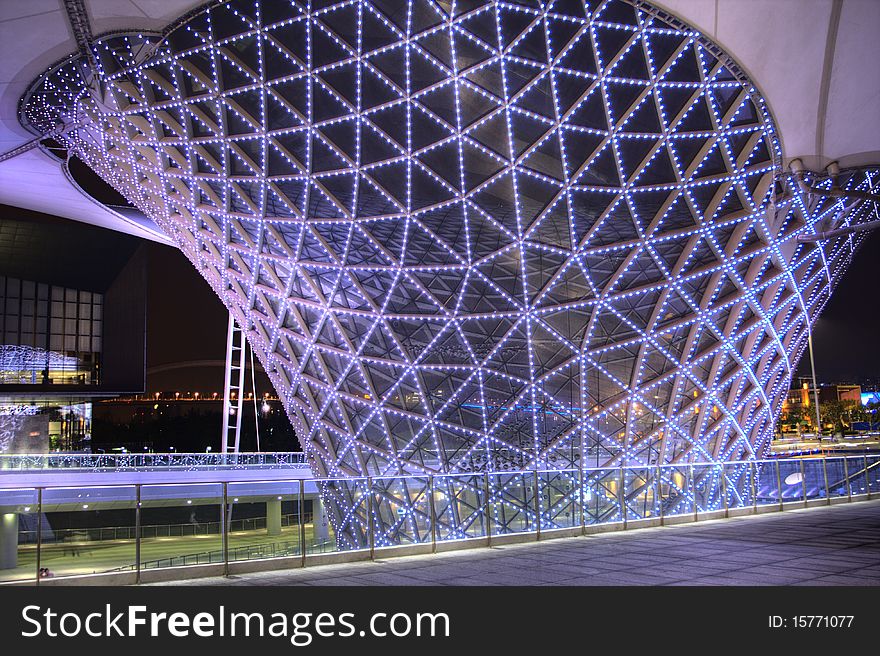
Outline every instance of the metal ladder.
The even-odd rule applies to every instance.
[[[239,452],[242,417],[245,364],[245,353],[247,344],[243,331],[236,323],[233,315],[230,311],[228,324],[223,403],[223,420],[221,442],[221,450],[222,454]],[[234,420],[230,421],[231,416]]]

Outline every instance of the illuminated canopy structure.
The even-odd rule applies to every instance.
[[[781,145],[763,96],[732,59],[697,31],[641,1],[428,1],[264,2],[249,0],[212,5],[180,21],[163,34],[113,34],[94,42],[95,72],[81,55],[64,60],[37,80],[22,101],[22,122],[40,135],[67,126],[58,139],[156,222],[198,268],[235,315],[275,385],[319,475],[344,476],[744,460],[763,452],[814,320],[858,245],[859,233],[803,244],[797,238],[834,225],[853,225],[877,218],[875,203],[820,190],[876,188],[877,169],[848,169],[831,177],[806,173],[809,194],[782,165]]]

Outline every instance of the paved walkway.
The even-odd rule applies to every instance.
[[[576,586],[619,585],[880,585],[880,500],[730,519],[551,540],[539,542],[365,562],[321,566],[169,583],[173,585],[456,585],[572,585]]]

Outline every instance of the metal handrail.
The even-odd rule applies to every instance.
[[[95,542],[136,539],[138,527],[132,525],[128,526],[114,526],[68,529],[54,529],[52,539],[47,539],[44,531],[43,542],[49,544],[79,538],[86,533],[88,537],[83,542]],[[148,524],[140,526],[140,538],[183,537],[220,534],[222,529],[221,522],[191,522],[176,524]],[[230,520],[228,529],[228,533],[266,529],[266,517],[255,517]],[[37,530],[19,529],[19,543],[30,543],[36,541]],[[299,521],[297,512],[281,515],[281,527],[296,525]],[[305,522],[311,521],[310,513],[305,513]]]
[[[229,560],[234,561],[285,557],[299,554],[300,546],[298,542],[289,540],[278,543],[273,543],[262,545],[244,545],[232,548],[229,552]],[[139,565],[141,569],[152,569],[218,563],[223,562],[224,554],[222,549],[218,549],[143,561]],[[138,567],[138,562],[133,564],[121,566],[107,571],[112,572],[132,571]]]

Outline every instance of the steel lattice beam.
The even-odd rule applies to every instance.
[[[834,186],[860,202],[846,207],[840,194],[775,193],[782,155],[773,120],[753,86],[717,44],[640,2],[551,2],[532,8],[489,0],[454,10],[415,0],[396,6],[363,0],[312,7],[306,3],[233,2],[211,5],[168,32],[163,40],[143,35],[113,36],[93,45],[101,60],[114,64],[103,81],[112,104],[78,99],[88,83],[72,63],[55,71],[32,90],[24,113],[34,128],[73,115],[75,98],[92,123],[66,136],[66,145],[149,216],[176,242],[231,310],[275,386],[317,473],[332,476],[424,475],[502,470],[669,465],[661,485],[692,499],[710,486],[714,473],[678,480],[689,462],[753,459],[765,450],[809,331],[860,240],[834,237],[814,248],[798,241],[842,212],[849,227],[879,218],[869,193],[879,181],[876,168],[838,172]],[[363,526],[365,512],[355,489],[324,491],[347,508],[336,526]],[[405,520],[387,512],[388,531],[408,531]],[[501,498],[523,492],[523,481],[493,491]],[[387,510],[400,490],[375,498]],[[145,45],[156,45],[153,57],[134,60]],[[732,486],[751,484],[745,473]]]
[[[88,63],[90,70],[95,74],[100,71],[92,49],[93,36],[87,11],[83,0],[63,0],[64,7],[67,15],[70,27],[79,50]]]

